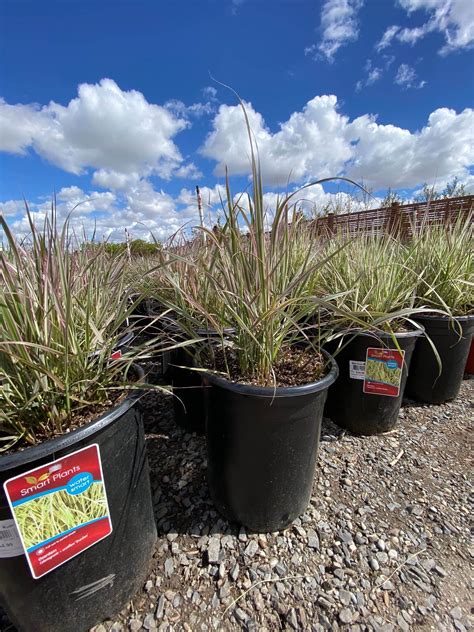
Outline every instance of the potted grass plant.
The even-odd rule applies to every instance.
[[[266,208],[259,162],[244,106],[240,99],[249,135],[252,171],[251,193],[233,198],[227,177],[227,193],[223,211],[224,219],[220,232],[201,229],[213,249],[213,264],[206,276],[216,295],[225,299],[228,318],[234,329],[225,336],[223,323],[216,318],[212,321],[220,344],[199,344],[195,360],[195,370],[201,374],[206,398],[206,437],[208,452],[208,482],[215,505],[225,517],[255,531],[268,532],[284,529],[307,508],[312,490],[323,409],[327,390],[337,377],[337,366],[334,360],[306,335],[302,324],[317,304],[331,310],[330,299],[307,299],[306,282],[317,266],[324,266],[324,260],[315,260],[308,239],[295,261],[294,253],[303,241],[304,224],[293,202],[296,192],[281,196],[270,214]],[[198,308],[206,320],[208,314],[200,303]]]
[[[422,331],[411,318],[417,311],[413,304],[418,275],[409,267],[409,250],[397,239],[389,235],[366,234],[349,240],[343,235],[337,236],[327,244],[328,253],[336,247],[337,254],[330,258],[321,272],[313,281],[313,290],[321,295],[330,291],[337,295],[333,302],[338,314],[332,316],[332,335],[326,347],[337,359],[340,372],[339,380],[330,387],[324,413],[340,426],[358,434],[371,435],[391,430],[397,421],[412,356],[416,342]],[[347,241],[345,249],[339,246]]]
[[[425,306],[432,312],[415,317],[427,333],[418,343],[413,359],[413,371],[408,380],[406,393],[409,398],[426,403],[439,404],[453,399],[458,395],[470,349],[474,326],[474,242],[472,226],[472,214],[466,219],[460,219],[447,226],[421,226],[411,243],[412,265],[419,277],[416,304]]]
[[[0,528],[3,536],[0,551],[0,604],[18,629],[31,632],[39,630],[82,632],[108,617],[115,615],[140,587],[146,575],[156,539],[156,531],[151,500],[142,420],[138,402],[143,391],[143,371],[135,364],[145,356],[145,350],[131,347],[116,355],[116,342],[127,334],[126,323],[133,305],[128,301],[123,257],[109,255],[101,245],[77,242],[67,220],[59,229],[54,207],[39,229],[27,211],[31,230],[27,240],[17,240],[2,215],[0,221],[7,245],[0,253]]]

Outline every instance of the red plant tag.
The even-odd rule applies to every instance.
[[[404,357],[404,351],[399,351],[395,349],[375,348],[367,348],[365,367],[365,374],[363,388],[363,392],[367,394],[375,394],[384,396],[397,397],[400,392],[400,386],[402,374]]]
[[[94,444],[52,462],[9,479],[4,484],[4,490],[16,524],[32,575],[36,580],[58,567],[109,535],[112,529],[98,445]]]

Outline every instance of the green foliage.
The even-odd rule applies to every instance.
[[[328,254],[337,248],[336,255],[329,259],[315,286],[319,293],[334,293],[337,297],[333,301],[339,312],[334,316],[339,328],[364,327],[368,326],[390,331],[404,326],[404,320],[413,313],[415,293],[418,280],[416,273],[410,267],[410,252],[404,244],[390,235],[373,235],[369,234],[350,239],[338,235],[327,244]],[[345,242],[347,247],[340,248]]]
[[[125,355],[121,361],[110,361],[110,356],[118,341],[127,330],[127,320],[135,305],[129,298],[125,272],[127,263],[125,255],[110,255],[104,245],[77,242],[67,220],[60,230],[57,225],[54,206],[41,229],[34,224],[27,208],[31,234],[28,242],[17,240],[2,215],[0,223],[7,240],[7,247],[0,254],[0,449],[20,441],[33,443],[67,431],[73,417],[92,406],[105,404],[109,400],[111,389],[127,387],[124,383],[132,362],[146,354],[146,349],[137,349]]]
[[[441,192],[435,189],[435,185],[434,184],[430,186],[426,183],[424,184],[421,192],[414,198],[415,202],[428,202],[440,199],[448,199],[448,198],[465,196],[466,192],[465,185],[460,182],[457,176],[447,183],[445,187]]]
[[[111,255],[121,255],[125,253],[132,257],[149,257],[156,256],[162,245],[158,243],[150,243],[140,239],[135,239],[127,243],[125,242],[116,243],[106,242],[105,245],[105,251]]]
[[[472,213],[465,219],[461,218],[449,226],[422,226],[414,237],[409,247],[410,251],[410,264],[417,275],[419,279],[416,290],[416,304],[444,310],[455,316],[468,314],[474,312],[474,241],[472,223]]]

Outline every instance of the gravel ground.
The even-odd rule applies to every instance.
[[[474,549],[469,539],[469,523],[471,482],[468,467],[473,380],[464,381],[458,400],[441,406],[404,405],[397,430],[381,436],[359,437],[344,432],[325,419],[311,503],[306,513],[282,534],[251,534],[228,523],[217,514],[207,491],[205,439],[184,433],[174,425],[170,397],[151,394],[144,403],[154,502],[159,536],[151,573],[143,589],[116,619],[95,627],[93,632],[155,630],[167,632],[213,630],[333,630],[388,632],[392,630],[474,630],[474,618],[471,614],[470,589],[474,587],[469,571]]]

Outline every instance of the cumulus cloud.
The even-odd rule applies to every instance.
[[[112,79],[102,79],[99,84],[81,84],[78,89],[78,96],[66,106],[53,102],[46,106],[26,105],[8,105],[2,102],[0,109],[0,150],[16,153],[23,153],[30,147],[39,155],[67,172],[81,174],[89,168],[124,174],[135,172],[143,175],[156,174],[167,179],[182,161],[181,153],[173,141],[174,136],[188,125],[185,119],[161,106],[149,103],[141,93],[135,90],[123,91]]]
[[[254,137],[257,142],[264,180],[270,185],[284,186],[288,181],[299,181],[310,175],[318,174],[319,178],[337,174],[342,166],[351,156],[350,145],[339,132],[347,126],[347,119],[337,111],[337,98],[333,95],[316,97],[308,102],[301,112],[294,112],[287,121],[281,124],[278,132],[272,133],[266,126],[261,114],[255,111],[250,103],[245,104]],[[213,123],[213,130],[207,138],[201,150],[202,154],[218,161],[214,174],[224,176],[226,164],[232,174],[248,174],[250,150],[243,115],[239,106],[221,105]]]
[[[322,37],[317,49],[329,62],[332,62],[339,48],[348,43],[357,40],[359,33],[359,26],[357,15],[363,4],[363,0],[326,0],[323,5],[321,12],[321,25]],[[313,52],[316,48],[308,46],[305,50],[306,54]]]
[[[422,11],[427,14],[427,20],[418,26],[403,28],[397,25],[393,25],[387,28],[382,37],[376,45],[376,49],[380,51],[391,45],[394,39],[412,45],[422,38],[431,33],[436,32],[441,33],[444,37],[445,43],[439,52],[442,56],[456,50],[471,48],[474,44],[474,3],[470,0],[398,0],[401,7],[407,12],[408,16],[417,11]]]
[[[173,173],[176,177],[193,180],[197,180],[203,177],[202,173],[196,165],[192,162],[182,166]]]
[[[293,113],[274,133],[266,125],[262,115],[254,110],[251,104],[246,104],[248,116],[258,147],[265,184],[285,186],[287,182],[300,182],[344,174],[357,180],[361,180],[374,189],[390,187],[412,188],[436,176],[440,178],[458,176],[463,180],[468,176],[470,167],[474,162],[474,147],[472,143],[472,130],[474,126],[474,110],[468,108],[459,114],[449,108],[440,108],[432,113],[423,129],[415,132],[392,125],[377,123],[375,116],[365,115],[351,121],[339,111],[336,96],[315,96],[301,111]],[[250,174],[248,153],[245,149],[246,130],[240,107],[221,105],[213,123],[213,128],[201,150],[204,155],[217,161],[215,174],[222,176],[227,165],[230,174]]]
[[[122,173],[111,170],[101,169],[93,173],[92,183],[103,188],[114,189],[126,189],[140,180],[139,174],[135,172],[126,173]]]
[[[426,80],[418,81],[416,72],[414,68],[407,64],[404,63],[399,66],[394,81],[396,84],[406,89],[411,88],[422,89],[426,84]]]
[[[6,103],[4,99],[0,98],[0,151],[3,151],[15,154],[26,154],[28,149],[32,144],[34,138],[39,134],[41,129],[46,123],[46,117],[42,116],[39,105],[11,105]]]
[[[441,181],[457,176],[464,182],[469,176],[469,168],[474,162],[474,147],[472,143],[472,130],[474,126],[474,110],[468,108],[458,114],[453,109],[441,108],[430,114],[427,125],[415,133],[392,125],[379,125],[373,117],[365,115],[354,120],[349,127],[349,137],[357,142],[353,158],[348,166],[348,173],[357,180],[362,179],[376,189],[390,186],[394,188],[412,188],[423,182],[432,181],[435,176]]]

